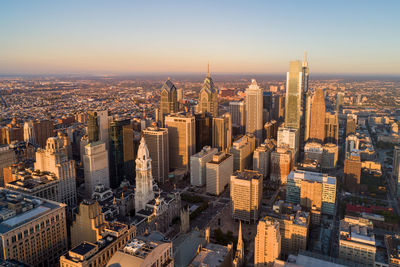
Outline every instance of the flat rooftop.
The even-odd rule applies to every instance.
[[[315,172],[300,170],[296,170],[290,172],[287,178],[287,180],[301,179],[305,180],[312,181],[334,185],[336,185],[336,177],[330,176],[327,175],[327,174]]]
[[[227,247],[225,246],[220,245],[211,243],[209,243],[206,247],[202,249],[200,253],[194,258],[191,264],[192,266],[199,267],[203,266],[214,267],[220,266],[223,261],[224,261],[226,257],[229,252]]]
[[[238,179],[247,180],[258,179],[263,176],[262,175],[260,172],[251,170],[245,170],[241,171],[236,171],[233,175]]]

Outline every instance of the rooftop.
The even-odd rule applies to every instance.
[[[354,217],[350,216],[346,216],[343,220],[340,221],[340,239],[360,243],[362,243],[375,246],[376,242],[375,241],[375,236],[373,232],[373,225],[371,221],[367,219]]]
[[[245,170],[241,171],[237,171],[232,175],[237,177],[235,178],[237,179],[248,180],[257,179],[258,179],[263,176],[262,175],[260,172],[251,170]]]
[[[206,247],[202,249],[198,255],[194,258],[191,264],[192,266],[197,267],[206,266],[211,267],[215,267],[220,266],[227,256],[230,250],[225,246],[220,245],[211,243],[209,243]]]
[[[290,180],[299,179],[313,181],[335,185],[336,185],[336,177],[328,176],[328,174],[319,173],[315,172],[300,170],[291,171],[287,178],[288,182]]]

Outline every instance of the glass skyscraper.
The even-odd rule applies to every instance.
[[[289,71],[287,74],[287,78],[285,106],[285,127],[300,129],[301,120],[302,100],[303,75],[303,70],[301,61],[291,61]]]

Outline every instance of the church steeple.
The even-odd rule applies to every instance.
[[[241,220],[239,226],[238,240],[237,244],[237,248],[233,262],[233,266],[236,267],[242,266],[244,257],[244,245],[242,237],[242,229]]]

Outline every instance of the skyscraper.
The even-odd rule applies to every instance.
[[[400,146],[395,146],[393,152],[393,165],[392,163],[393,168],[393,172],[392,177],[397,187],[397,196],[400,196]]]
[[[134,157],[133,134],[133,130],[129,119],[116,119],[110,123],[110,143],[109,156],[110,184],[111,188],[118,188],[123,180],[125,179],[129,180],[133,183],[134,173]]]
[[[75,162],[68,159],[68,155],[67,148],[63,147],[61,143],[63,140],[57,137],[50,137],[47,141],[46,149],[41,149],[37,150],[36,155],[36,161],[34,165],[34,170],[46,171],[54,173],[59,180],[59,191],[61,202],[65,203],[71,208],[75,207],[77,203],[76,184],[76,177]]]
[[[88,142],[90,143],[94,142],[99,141],[99,128],[98,121],[97,112],[93,111],[89,111],[88,114],[88,131],[87,129],[88,135]]]
[[[206,182],[206,163],[211,161],[213,159],[213,155],[215,155],[218,151],[218,149],[209,147],[210,146],[205,146],[200,152],[195,154],[190,157],[190,184],[193,186],[204,186]]]
[[[234,162],[234,170],[238,170],[242,171],[245,169],[250,169],[252,165],[251,163],[252,159],[252,156],[255,149],[255,138],[253,134],[245,134],[247,135],[243,136],[239,139],[234,141],[230,150],[230,152],[233,156]]]
[[[221,194],[229,183],[229,178],[233,171],[233,156],[221,151],[213,155],[212,160],[206,163],[206,189],[207,193],[215,195]]]
[[[239,128],[239,132],[242,133],[244,133],[244,129],[246,124],[245,122],[246,118],[245,110],[246,106],[245,107],[245,102],[241,101],[233,101],[229,103],[229,113],[231,114],[232,120],[232,126]]]
[[[287,74],[286,92],[285,105],[285,126],[288,127],[298,129],[300,130],[301,120],[302,100],[303,94],[302,96],[303,80],[303,70],[301,61],[291,61],[290,64],[289,71]]]
[[[212,129],[212,147],[217,148],[218,148],[219,151],[223,151],[227,152],[230,150],[232,142],[232,127],[231,116],[228,112],[222,115],[223,116],[213,118]]]
[[[259,143],[262,139],[263,121],[263,103],[262,90],[257,84],[256,80],[252,78],[252,81],[246,91],[246,133],[250,133],[254,134]]]
[[[24,123],[24,141],[27,143],[36,144],[36,139],[34,130],[34,126],[32,121],[29,121]]]
[[[210,113],[197,113],[193,116],[195,116],[195,120],[196,142],[196,152],[197,152],[201,151],[203,147],[212,145],[212,119],[213,119]]]
[[[301,102],[301,111],[300,140],[300,147],[303,151],[304,143],[309,139],[305,137],[308,135],[309,131],[310,107],[309,98],[310,94],[309,89],[309,70],[306,51],[304,54],[304,59],[302,67],[302,74],[301,93],[302,97]]]
[[[207,113],[206,112],[210,113],[213,117],[217,117],[218,115],[218,93],[215,87],[208,68],[208,74],[204,81],[203,85],[200,91],[199,98],[199,111],[203,113]]]
[[[272,99],[272,119],[273,119],[279,122],[282,122],[284,118],[285,99],[285,96],[283,95],[274,95]]]
[[[338,144],[339,128],[338,117],[337,113],[333,114],[329,112],[327,112],[325,116],[325,143],[329,143]]]
[[[195,125],[195,119],[193,115],[187,114],[173,114],[165,117],[165,125],[168,129],[169,141],[169,156],[170,168],[177,169],[183,169],[187,171],[189,170],[190,156],[194,154],[196,145],[195,142],[196,138]]]
[[[105,143],[100,141],[88,143],[85,147],[85,151],[83,157],[84,172],[85,186],[86,194],[90,197],[94,191],[96,185],[102,184],[109,189],[110,184],[109,171],[109,166],[108,153],[106,149]]]
[[[142,131],[145,140],[150,154],[150,158],[152,159],[152,173],[154,180],[162,184],[167,180],[169,171],[169,151],[168,130],[167,128],[149,127]]]
[[[46,144],[48,138],[54,136],[54,125],[53,121],[49,120],[37,120],[35,121],[34,122],[34,127],[36,140],[39,147],[44,148],[45,148]]]
[[[325,108],[326,110],[324,96],[322,88],[318,88],[315,93],[312,100],[310,126],[309,139],[316,141],[320,143],[323,143],[325,139]]]
[[[300,141],[299,134],[299,130],[294,128],[280,127],[278,128],[277,141],[277,147],[282,147],[287,146],[294,151],[294,162],[296,162],[298,158],[299,150],[299,145]]]
[[[177,112],[178,111],[177,90],[175,86],[169,78],[168,78],[166,82],[163,85],[161,89],[161,95],[159,111],[160,113],[159,119],[163,122],[165,115]]]
[[[259,221],[257,227],[257,233],[255,238],[254,253],[254,267],[270,267],[274,265],[274,261],[280,256],[281,252],[281,236],[280,232],[279,223],[277,220],[269,218],[264,218]]]
[[[135,211],[136,213],[141,210],[145,208],[148,202],[154,199],[153,182],[151,162],[152,161],[149,155],[149,152],[144,138],[142,137],[138,151],[137,155],[136,164],[136,178],[135,201]]]

